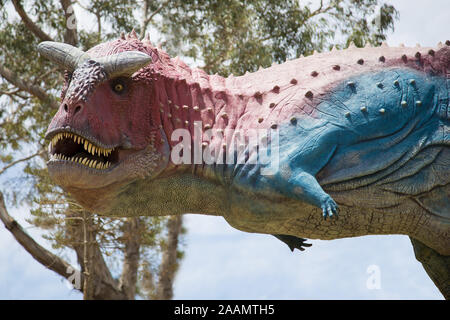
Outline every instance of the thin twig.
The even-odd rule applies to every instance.
[[[31,20],[25,11],[25,10],[22,5],[20,0],[12,0],[13,4],[16,11],[18,13],[26,27],[41,40],[44,41],[53,41],[53,39],[48,35]]]
[[[44,154],[46,152],[43,150],[40,151],[27,157],[19,159],[10,163],[4,167],[0,170],[0,175],[2,174],[8,169],[19,163],[27,161],[37,156]]]
[[[143,21],[141,25],[141,32],[139,38],[142,39],[145,37],[145,33],[149,23],[150,23],[154,16],[160,12],[169,2],[169,0],[168,0],[164,2],[149,16],[147,16],[148,10],[148,1],[146,0],[144,2],[144,17]]]

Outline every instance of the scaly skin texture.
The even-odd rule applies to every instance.
[[[173,59],[147,41],[141,42],[132,34],[125,38],[99,45],[88,51],[92,59],[125,51],[139,51],[150,55],[154,61],[129,78],[109,80],[94,61],[88,61],[67,76],[61,107],[49,127],[47,137],[52,140],[60,132],[75,133],[100,148],[115,148],[113,165],[106,169],[94,169],[70,160],[76,153],[62,140],[50,146],[50,154],[67,154],[66,160],[54,159],[49,162],[49,171],[54,180],[77,199],[84,207],[97,213],[114,216],[163,215],[195,213],[223,216],[232,226],[243,231],[273,234],[293,248],[302,248],[303,238],[295,245],[295,236],[325,240],[374,234],[406,234],[444,256],[450,255],[450,169],[449,98],[450,48],[447,43],[436,48],[352,48],[319,54],[291,61],[239,77],[208,75],[199,69],[192,69],[177,58]],[[188,129],[193,140],[200,134],[204,149],[215,154],[229,149],[234,129],[249,135],[252,129],[276,130],[279,143],[269,145],[270,154],[278,154],[278,165],[270,176],[261,173],[269,164],[251,162],[257,155],[254,149],[247,149],[244,164],[222,164],[219,160],[181,165],[174,162],[171,152],[179,144],[175,129]],[[200,152],[194,143],[190,149],[183,149],[193,158]],[[207,140],[207,134],[213,130],[224,134]],[[120,83],[120,92],[114,91]]]

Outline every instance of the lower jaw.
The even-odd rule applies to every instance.
[[[50,177],[51,177],[54,182],[62,187],[71,187],[87,189],[92,189],[104,187],[114,182],[114,174],[111,173],[114,169],[114,166],[101,170],[88,167],[81,164],[64,161],[49,161],[47,164]]]

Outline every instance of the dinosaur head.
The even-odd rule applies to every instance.
[[[67,44],[52,42],[43,42],[37,47],[40,53],[65,69],[65,82],[61,95],[61,104],[47,130],[46,137],[50,142],[48,147],[49,155],[48,168],[51,178],[59,185],[71,193],[74,198],[86,208],[98,212],[107,211],[113,197],[127,185],[137,179],[153,177],[160,173],[167,165],[168,153],[167,139],[163,131],[154,120],[153,112],[152,85],[151,73],[152,63],[157,57],[150,46],[145,45],[135,37],[132,39],[120,39],[99,45],[85,52]]]

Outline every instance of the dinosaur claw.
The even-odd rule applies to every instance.
[[[328,196],[322,205],[323,217],[325,221],[328,216],[331,220],[334,217],[338,218],[338,207],[334,200],[329,196]]]
[[[295,248],[301,251],[303,251],[306,249],[303,247],[310,247],[313,245],[309,243],[306,243],[307,239],[297,237],[289,235],[274,234],[273,236],[274,236],[283,242],[288,245],[289,249],[293,252]]]

